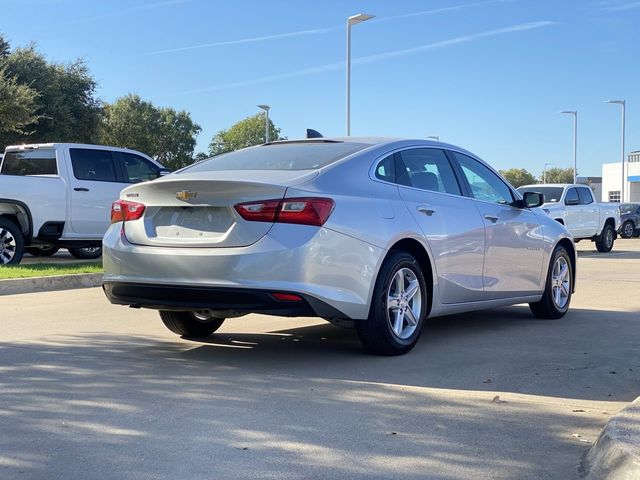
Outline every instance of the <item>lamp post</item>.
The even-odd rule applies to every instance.
[[[433,135],[431,135],[426,137],[428,139],[433,139],[438,142],[439,142],[439,136]]]
[[[271,106],[267,105],[262,104],[264,105],[257,105],[260,109],[264,110],[266,115],[265,118],[265,143],[269,143],[269,113],[270,107]]]
[[[577,182],[577,111],[562,111],[558,113],[572,115],[574,118],[574,131],[573,135],[574,145],[574,166],[573,183],[576,184]]]
[[[543,177],[543,184],[546,184],[546,178],[547,166],[554,165],[553,163],[546,163],[544,164]]]
[[[351,67],[351,27],[356,24],[361,23],[374,17],[375,16],[361,13],[359,14],[348,17],[347,21],[346,44],[346,135],[350,137],[350,99]]]
[[[622,172],[621,179],[622,180],[621,189],[620,203],[625,203],[625,186],[626,182],[625,173],[625,105],[625,100],[608,100],[604,103],[617,104],[622,105],[622,149],[621,168]]]

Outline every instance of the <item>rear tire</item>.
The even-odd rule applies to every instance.
[[[552,255],[547,275],[545,290],[542,299],[537,302],[529,304],[530,309],[536,318],[547,319],[557,319],[563,317],[568,311],[571,299],[573,288],[573,271],[570,257],[566,249],[561,246],[557,246]]]
[[[355,322],[357,333],[366,350],[372,353],[380,355],[400,355],[408,352],[415,346],[421,333],[428,310],[428,298],[426,282],[420,266],[415,258],[406,252],[398,251],[392,251],[383,263],[375,283],[370,311],[368,319]]]
[[[19,264],[24,254],[24,237],[19,227],[9,219],[0,217],[0,266],[7,265],[12,265]]]
[[[74,257],[78,259],[88,260],[100,258],[102,254],[102,247],[83,247],[81,248],[69,248],[68,250],[70,254]]]
[[[598,251],[604,253],[610,252],[613,247],[614,242],[615,238],[615,233],[611,223],[606,223],[601,233],[597,238],[595,242]]]
[[[620,236],[623,238],[632,238],[634,235],[635,228],[633,222],[629,220],[628,220],[624,222],[620,231]]]
[[[52,256],[59,251],[60,247],[54,246],[48,245],[50,246],[36,247],[33,246],[29,247],[25,247],[25,251],[33,256],[40,257],[48,257]]]
[[[209,316],[205,314],[197,312],[188,312],[160,311],[160,316],[165,326],[175,334],[186,337],[205,337],[210,335],[218,329],[223,323],[225,319]]]

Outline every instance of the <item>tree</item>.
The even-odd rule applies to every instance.
[[[68,64],[49,62],[42,53],[37,52],[34,45],[10,51],[7,42],[2,39],[0,43],[0,67],[7,77],[11,78],[17,84],[26,86],[38,93],[33,100],[35,107],[31,123],[21,128],[0,134],[0,144],[52,142],[75,142],[94,143],[97,139],[97,131],[101,114],[101,104],[95,96],[96,83],[82,59]]]
[[[104,104],[104,118],[100,128],[100,142],[109,145],[135,149],[145,153],[156,159],[165,166],[174,170],[193,163],[193,153],[196,143],[196,137],[202,128],[191,120],[190,114],[185,111],[177,111],[171,108],[162,108],[154,106],[151,102],[142,100],[138,95],[129,94],[118,99],[112,104]]]
[[[533,184],[537,182],[535,176],[523,168],[511,168],[506,170],[500,170],[500,173],[510,182],[513,187],[517,188],[523,185]]]
[[[214,136],[209,146],[209,152],[212,156],[236,150],[247,147],[264,143],[265,139],[265,113],[262,112],[246,118],[234,124],[227,130],[221,130]],[[280,139],[280,128],[276,127],[273,122],[269,118],[269,141],[274,141]]]
[[[5,69],[0,68],[0,138],[4,135],[10,137],[13,135],[27,135],[26,126],[37,121],[38,117],[35,112],[36,108],[37,92],[28,86],[19,83],[12,77],[6,75]],[[0,148],[5,145],[0,145]]]
[[[573,183],[573,168],[560,168],[554,167],[546,170],[546,176],[543,171],[542,179],[547,183],[554,184],[569,183]]]

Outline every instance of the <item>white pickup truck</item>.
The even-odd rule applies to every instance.
[[[545,201],[541,207],[544,211],[566,227],[577,242],[581,240],[587,239],[595,242],[597,250],[601,252],[608,252],[612,249],[620,223],[620,215],[619,204],[597,203],[594,198],[592,190],[587,185],[573,184],[541,184],[522,186],[516,189],[522,194],[527,191],[542,193]]]
[[[25,250],[37,255],[47,255],[62,247],[68,248],[71,254],[79,258],[92,258],[101,247],[101,240],[110,223],[110,211],[112,202],[119,198],[120,191],[130,184],[154,179],[169,171],[146,155],[133,150],[95,145],[59,143],[7,146],[0,164],[0,266],[19,263]]]

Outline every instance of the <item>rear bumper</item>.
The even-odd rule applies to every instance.
[[[279,300],[272,293],[291,293],[238,288],[173,286],[111,282],[105,282],[102,287],[110,303],[161,310],[188,310],[192,309],[213,310],[222,317],[229,316],[240,313],[257,313],[284,316],[315,316],[327,318],[347,318],[344,313],[325,303],[306,294],[296,294],[303,300]]]
[[[275,224],[268,234],[254,244],[244,247],[206,248],[182,248],[138,245],[130,243],[118,224],[113,224],[103,239],[103,256],[105,292],[114,303],[133,305],[149,308],[171,308],[226,310],[248,312],[290,315],[312,315],[353,319],[367,319],[376,274],[386,251],[362,241],[329,229],[286,224]],[[285,292],[300,295],[308,307],[274,304],[270,292]],[[225,298],[226,293],[232,294],[232,298]],[[172,297],[171,302],[161,301]],[[137,286],[135,291],[131,289],[131,285]]]

